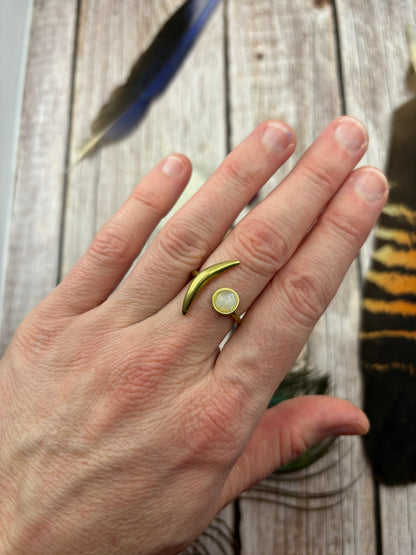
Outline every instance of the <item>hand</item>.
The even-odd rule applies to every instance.
[[[265,411],[272,393],[290,368],[376,220],[387,197],[387,181],[376,168],[353,169],[366,150],[367,135],[363,126],[353,118],[341,117],[327,127],[280,186],[242,220],[223,241],[224,236],[241,210],[294,150],[295,136],[287,126],[275,121],[263,123],[230,154],[201,190],[171,219],[125,279],[120,283],[156,225],[174,204],[190,176],[190,162],[182,155],[173,155],[157,166],[138,186],[127,201],[97,235],[86,254],[62,282],[20,325],[2,361],[0,369],[0,545],[5,553],[127,553],[175,553],[201,533],[217,512],[245,489],[325,436],[365,433],[369,424],[364,414],[347,401],[324,396],[296,398]],[[242,263],[218,277],[201,291],[186,316],[182,315],[182,303],[192,270],[235,258]],[[210,306],[211,293],[224,285],[239,292],[244,320],[220,353],[218,346],[232,326],[232,318],[218,315]]]

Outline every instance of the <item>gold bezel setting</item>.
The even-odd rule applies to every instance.
[[[232,315],[237,309],[239,305],[239,297],[237,293],[233,289],[224,287],[216,290],[212,296],[212,305],[215,311],[223,315]],[[232,304],[228,301],[232,298],[236,301]],[[223,294],[226,293],[226,295]]]

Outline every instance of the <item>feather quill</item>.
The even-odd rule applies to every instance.
[[[140,121],[155,98],[162,93],[184,60],[216,6],[219,0],[187,0],[166,22],[160,30],[146,51],[143,52],[133,66],[126,82],[113,91],[108,102],[101,109],[91,126],[91,136],[79,150],[72,165],[71,169],[83,158],[101,143],[115,141],[127,135]]]

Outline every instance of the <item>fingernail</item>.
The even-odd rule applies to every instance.
[[[330,432],[330,435],[334,436],[347,435],[363,435],[367,433],[369,429],[369,426],[365,426],[359,422],[354,424],[350,424],[333,428]]]
[[[356,153],[364,148],[368,142],[368,137],[365,128],[358,120],[346,119],[342,119],[335,128],[334,135],[338,143],[350,153]]]
[[[184,164],[180,159],[175,156],[169,156],[165,161],[162,167],[162,173],[169,177],[173,177],[178,176],[182,172],[184,168]]]
[[[292,134],[289,129],[281,125],[276,122],[272,123],[269,123],[263,133],[263,143],[268,151],[273,152],[284,152],[288,148],[290,144],[293,144],[293,139]]]
[[[330,435],[336,436],[341,435],[361,435],[365,434],[369,431],[370,425],[369,421],[366,415],[362,412],[360,421],[350,422],[343,425],[333,427],[330,431]]]
[[[357,194],[367,202],[371,203],[375,203],[386,195],[389,187],[388,182],[383,173],[375,169],[358,173],[355,179],[355,189]]]

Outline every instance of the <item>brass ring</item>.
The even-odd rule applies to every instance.
[[[201,271],[193,271],[192,275],[194,278],[190,284],[185,295],[181,312],[185,315],[188,311],[193,301],[201,289],[211,280],[220,274],[230,269],[235,266],[241,263],[235,260],[216,264]],[[236,310],[239,303],[239,298],[237,293],[233,290],[229,288],[221,288],[214,292],[212,299],[212,306],[218,313],[232,316],[236,325],[242,321]]]

